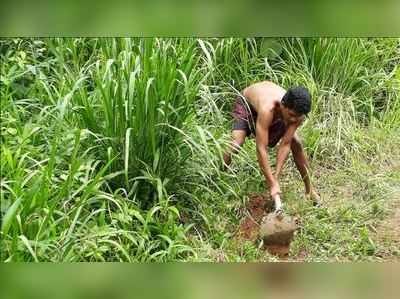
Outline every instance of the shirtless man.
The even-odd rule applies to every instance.
[[[304,182],[306,197],[312,200],[314,204],[319,204],[319,196],[312,186],[310,180],[308,169],[308,162],[299,137],[296,131],[311,109],[311,97],[307,89],[303,87],[299,87],[291,88],[287,91],[281,87],[269,81],[264,81],[252,85],[243,90],[242,94],[236,98],[233,113],[234,121],[232,130],[233,144],[233,152],[238,152],[248,136],[254,133],[256,140],[256,145],[258,161],[266,182],[270,189],[270,194],[275,203],[275,208],[277,212],[282,212],[282,205],[280,197],[281,192],[279,184],[279,178],[282,168],[290,150],[292,151],[295,163],[299,171]],[[267,146],[273,147],[281,140],[277,153],[276,171],[273,175],[268,158]],[[231,151],[224,153],[224,162],[227,167],[231,162]]]

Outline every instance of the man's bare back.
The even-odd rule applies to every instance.
[[[243,95],[259,114],[262,111],[270,109],[274,107],[276,103],[281,101],[286,92],[286,90],[279,86],[269,81],[261,81],[263,82],[256,83],[244,89],[242,93]]]

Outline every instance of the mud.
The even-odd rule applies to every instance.
[[[241,221],[238,234],[239,239],[247,240],[255,242],[258,239],[259,235],[260,224],[263,218],[268,212],[272,211],[273,203],[271,200],[269,200],[264,196],[260,194],[252,194],[249,196],[249,200],[246,206],[245,217]]]
[[[238,234],[240,239],[254,242],[263,238],[264,244],[263,249],[268,251],[269,253],[280,257],[284,257],[288,256],[292,239],[297,228],[297,219],[284,215],[281,218],[272,213],[274,205],[273,201],[268,198],[270,197],[263,194],[251,194],[248,202],[246,206],[246,212],[247,216],[241,221]]]
[[[252,217],[248,216],[241,221],[240,226],[239,232],[239,236],[241,239],[248,240],[253,242],[257,240],[259,236],[259,225]]]

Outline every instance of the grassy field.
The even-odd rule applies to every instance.
[[[262,38],[240,39],[112,39],[108,38],[74,39],[0,39],[1,71],[0,84],[1,118],[1,261],[275,261],[279,259],[260,249],[261,243],[238,242],[236,235],[250,192],[266,192],[263,177],[258,167],[254,140],[248,141],[227,172],[221,172],[222,155],[229,142],[231,122],[230,113],[235,94],[249,84],[262,80],[271,80],[286,88],[299,84],[306,86],[313,96],[313,109],[299,131],[311,162],[313,181],[322,198],[323,207],[315,208],[305,201],[302,182],[290,157],[286,163],[281,182],[287,213],[301,217],[301,227],[297,233],[288,259],[311,261],[398,260],[400,256],[400,68],[400,39],[282,39]]]

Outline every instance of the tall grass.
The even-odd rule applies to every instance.
[[[102,140],[102,146],[98,148],[98,154],[105,160],[111,156],[118,155],[111,167],[116,170],[123,170],[123,184],[117,180],[116,185],[122,186],[131,194],[140,194],[142,201],[151,200],[152,194],[159,198],[164,197],[164,189],[178,183],[180,179],[180,169],[183,167],[188,154],[182,146],[182,136],[178,130],[191,120],[197,93],[201,82],[200,71],[196,69],[198,62],[196,43],[193,39],[177,41],[171,40],[149,39],[133,41],[128,39],[108,41],[102,45],[102,51],[106,54],[104,58],[96,60],[82,75],[83,84],[72,100],[73,109],[78,118],[79,126],[88,129]],[[144,180],[149,183],[145,188],[143,184],[138,184],[138,180]],[[120,49],[115,53],[109,53],[108,49]],[[144,187],[136,191],[137,186]]]
[[[6,134],[2,138],[2,190],[5,217],[2,233],[5,238],[5,251],[15,253],[19,242],[28,243],[54,240],[61,248],[56,258],[68,258],[73,244],[83,242],[75,232],[76,227],[82,225],[81,232],[94,227],[107,228],[103,236],[107,243],[106,250],[88,258],[105,259],[112,247],[116,247],[122,255],[111,254],[111,258],[131,260],[132,250],[139,250],[148,260],[155,252],[159,258],[188,250],[178,241],[184,237],[183,228],[175,222],[180,213],[169,203],[171,198],[166,188],[177,181],[187,155],[181,148],[179,128],[189,122],[199,80],[197,71],[193,71],[196,61],[194,41],[182,41],[142,40],[134,45],[131,40],[110,40],[105,40],[101,49],[93,48],[94,54],[104,50],[105,57],[97,56],[80,67],[81,61],[76,54],[76,47],[82,44],[69,40],[48,40],[48,55],[58,58],[46,70],[37,65],[38,72],[49,71],[29,84],[30,90],[40,90],[36,95],[43,98],[19,100],[12,91],[13,84],[21,84],[16,79],[27,72],[23,69],[11,74],[13,68],[4,70],[3,77],[9,80],[1,105],[8,108],[2,112],[2,127]],[[43,132],[39,131],[38,138],[46,138],[47,146],[37,153],[13,143],[21,133],[22,145],[29,144],[31,131],[13,127],[14,123],[21,126],[24,115],[35,123],[34,132],[43,126]],[[27,219],[36,213],[40,213],[36,219],[43,222],[34,226]],[[124,226],[124,230],[109,231],[115,224]],[[34,164],[25,164],[30,155],[35,153]],[[18,225],[19,221],[31,229],[26,238],[24,226]],[[32,189],[28,189],[31,178],[38,178],[45,181],[33,181]],[[36,249],[27,248],[36,261]],[[31,112],[30,101],[37,105],[37,110]],[[71,132],[72,126],[82,127],[75,133]],[[67,140],[72,133],[74,142],[70,144]],[[122,215],[129,220],[115,220]],[[93,251],[98,245],[94,243],[90,247]],[[51,227],[57,228],[50,237]],[[119,54],[116,49],[127,48]],[[16,260],[25,258],[10,255]],[[24,47],[23,41],[16,46]],[[26,68],[24,60],[20,67]],[[136,237],[131,236],[140,231]],[[65,233],[66,241],[62,239]]]

